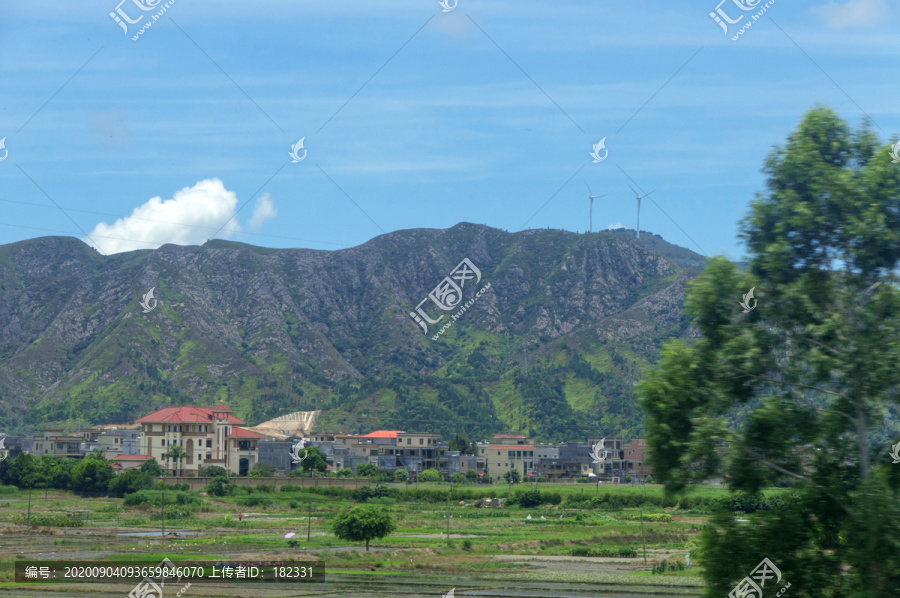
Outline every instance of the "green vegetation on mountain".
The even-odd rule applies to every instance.
[[[46,237],[0,247],[0,430],[11,434],[51,426],[73,429],[85,423],[126,423],[164,405],[225,403],[251,425],[294,411],[321,410],[317,430],[354,433],[379,428],[440,432],[447,440],[460,433],[475,441],[500,431],[519,431],[542,440],[581,440],[590,434],[633,436],[642,430],[633,385],[656,360],[662,341],[691,334],[681,310],[686,284],[706,259],[648,234],[639,240],[624,232],[576,234],[553,230],[533,230],[512,234],[482,226],[462,223],[448,230],[417,229],[390,233],[356,248],[332,252],[265,248],[214,240],[201,247],[164,246],[156,250],[101,256],[74,238]],[[428,300],[423,307],[431,317],[445,316],[425,334],[409,314],[466,257],[481,271],[481,281],[469,280],[463,289],[463,303],[490,282],[490,288],[436,340],[431,339],[457,310],[442,313]],[[152,286],[159,304],[147,314],[138,302]]]

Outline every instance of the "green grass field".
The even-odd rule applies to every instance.
[[[10,584],[14,559],[52,553],[63,559],[101,558],[110,561],[161,559],[218,559],[232,557],[289,560],[315,560],[328,570],[349,574],[358,572],[413,576],[429,571],[441,575],[469,575],[489,579],[505,575],[586,582],[615,579],[620,583],[699,587],[702,560],[696,550],[708,513],[661,506],[661,486],[600,486],[583,484],[537,485],[543,496],[559,493],[562,504],[532,507],[476,508],[459,504],[475,502],[471,496],[507,498],[508,485],[455,485],[453,499],[430,502],[420,497],[426,491],[447,493],[449,483],[418,484],[418,499],[413,485],[387,484],[394,496],[368,499],[391,514],[398,528],[389,536],[372,541],[369,553],[362,545],[340,540],[329,531],[334,516],[359,502],[348,496],[329,496],[311,491],[245,492],[223,497],[207,496],[205,492],[189,492],[200,504],[166,506],[165,529],[180,536],[128,536],[120,534],[160,531],[163,525],[161,508],[147,504],[125,506],[123,498],[85,498],[63,491],[32,491],[31,516],[34,520],[62,521],[68,510],[89,511],[77,526],[24,526],[29,492],[0,486],[0,582]],[[627,508],[574,508],[566,503],[600,495],[638,500]],[[650,569],[659,560],[682,560],[693,551],[691,569],[651,576]],[[711,499],[727,496],[727,491],[717,487],[694,487],[687,496]],[[535,564],[552,557],[566,557],[567,567],[541,568]],[[627,574],[602,564],[625,563]],[[512,486],[515,493],[534,489],[521,484]],[[777,496],[785,491],[773,488],[766,495]],[[294,547],[283,536],[293,531]]]

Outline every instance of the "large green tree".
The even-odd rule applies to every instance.
[[[730,516],[718,515],[704,535],[704,564],[709,596],[724,596],[765,557],[779,568],[792,596],[897,596],[900,588],[900,469],[888,459],[885,430],[895,426],[900,375],[900,295],[895,274],[900,258],[900,168],[866,125],[854,131],[828,108],[811,109],[783,147],[775,147],[765,164],[766,188],[753,203],[740,233],[748,248],[749,264],[744,273],[722,258],[713,259],[689,289],[685,308],[700,335],[695,343],[673,342],[665,347],[659,367],[638,386],[647,417],[650,462],[669,493],[718,473],[726,473],[731,491],[755,494],[775,482],[794,484],[794,498],[783,507],[756,513],[752,525],[738,526]]]
[[[77,492],[86,494],[107,493],[110,481],[115,474],[109,463],[104,458],[93,458],[89,457],[82,460],[71,469],[70,478],[70,485],[71,489]]]
[[[303,472],[307,472],[314,470],[319,472],[323,472],[327,470],[327,456],[322,450],[317,447],[309,447],[303,450],[304,454],[306,455],[300,466]]]
[[[389,514],[383,508],[365,505],[354,507],[350,510],[341,512],[333,519],[332,530],[339,539],[358,542],[365,541],[368,552],[370,540],[384,537],[393,532],[396,527],[395,523]]]

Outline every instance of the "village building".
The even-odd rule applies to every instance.
[[[189,405],[178,407],[168,407],[142,417],[135,421],[141,425],[141,454],[153,456],[168,473],[175,475],[198,471],[202,467],[217,465],[223,467],[232,475],[247,475],[258,461],[258,442],[264,435],[241,427],[245,422],[232,415],[229,408],[221,403],[215,407],[204,407]],[[171,455],[176,445],[184,457],[174,461]]]

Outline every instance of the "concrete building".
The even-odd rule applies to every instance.
[[[528,474],[534,470],[534,448],[533,440],[520,434],[500,434],[493,436],[490,444],[480,449],[485,460],[484,477],[496,482],[502,482],[504,474],[510,470],[518,471],[521,479],[527,479]]]
[[[272,467],[277,475],[281,475],[288,474],[300,466],[294,463],[291,453],[294,442],[286,441],[263,440],[258,443],[259,454],[257,462],[266,463]]]
[[[652,470],[650,466],[646,464],[647,450],[647,444],[645,439],[632,439],[632,442],[624,444],[624,459],[626,463],[626,472],[641,481],[646,478],[646,476],[651,474]]]
[[[140,454],[150,455],[166,469],[176,475],[185,472],[195,472],[202,466],[218,465],[235,475],[246,475],[258,461],[258,443],[264,435],[240,427],[245,422],[232,415],[229,408],[220,403],[217,407],[200,407],[191,405],[165,408],[135,420],[141,425]],[[179,446],[187,455],[177,465],[165,456],[173,446]]]
[[[54,429],[50,430],[44,430],[42,434],[34,436],[33,445],[35,455],[49,455],[64,458],[83,458],[84,453],[81,447],[82,440],[82,436],[78,434],[65,434],[62,429]]]

